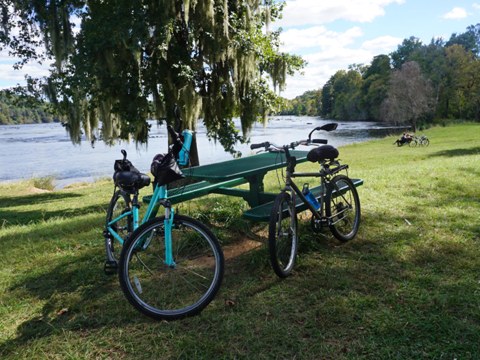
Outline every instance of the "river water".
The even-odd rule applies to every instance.
[[[122,142],[113,146],[108,146],[98,141],[93,148],[87,140],[80,145],[73,145],[63,127],[59,123],[26,125],[10,125],[0,126],[0,182],[11,181],[36,177],[54,176],[57,189],[76,182],[89,181],[112,175],[114,160],[121,158],[120,149],[127,150],[129,159],[141,172],[149,172],[150,163],[155,154],[167,152],[167,131],[165,126],[159,126],[153,121],[148,145],[137,146],[133,143]],[[255,124],[250,134],[251,143],[269,141],[280,145],[306,138],[313,128],[332,121],[312,117],[281,116],[271,118],[266,128],[261,124]],[[338,130],[328,133],[317,133],[314,137],[328,139],[330,145],[338,146],[382,137],[396,129],[371,122],[339,122]],[[201,165],[231,159],[232,155],[224,151],[221,145],[209,140],[204,127],[199,124],[197,131],[197,140]],[[242,156],[248,156],[253,154],[248,144],[239,144],[236,148],[242,152]]]

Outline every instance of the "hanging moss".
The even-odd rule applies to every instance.
[[[240,116],[244,136],[255,121],[265,119],[274,102],[274,97],[262,79],[266,72],[270,75],[275,89],[283,90],[287,74],[302,66],[277,52],[275,35],[261,30],[279,15],[279,7],[272,0],[146,0],[139,2],[127,0],[86,2],[75,0],[38,0],[31,2],[15,2],[15,10],[28,21],[36,23],[44,34],[44,41],[56,62],[52,76],[57,81],[47,81],[45,89],[53,104],[68,117],[67,127],[74,142],[79,141],[83,132],[88,139],[95,140],[101,125],[101,136],[107,143],[119,138],[143,142],[148,140],[148,118],[153,116],[160,120],[165,117],[171,123],[175,121],[175,107],[180,108],[184,126],[194,129],[198,118],[202,117],[210,137],[218,140],[228,150],[233,151],[235,142],[243,139],[233,125],[233,117]],[[79,31],[74,34],[71,25],[73,16],[82,23]],[[2,26],[7,27],[4,13],[9,10],[2,6]]]

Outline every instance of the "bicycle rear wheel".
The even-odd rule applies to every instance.
[[[330,182],[327,190],[325,208],[327,217],[329,221],[329,227],[333,235],[339,240],[343,242],[347,242],[355,237],[359,229],[361,212],[360,211],[360,202],[357,190],[351,180],[346,175],[336,175]]]
[[[276,196],[271,212],[269,226],[269,247],[270,259],[273,270],[280,278],[284,278],[290,275],[294,266],[297,250],[297,219],[295,205],[290,194],[285,191]]]
[[[175,215],[172,228],[172,251],[175,264],[167,267],[165,260],[165,237],[164,216],[152,219],[138,228],[127,241],[122,250],[119,266],[119,278],[122,289],[129,302],[142,313],[152,318],[157,319],[173,320],[197,314],[210,303],[218,291],[222,281],[224,269],[224,260],[223,253],[217,239],[210,230],[196,220],[185,216]]]
[[[113,220],[125,213],[131,211],[132,207],[131,199],[129,194],[121,190],[117,190],[114,194],[111,200],[107,211],[106,226]],[[121,246],[119,243],[115,244],[115,240],[111,234],[110,235],[107,230],[105,233],[105,244],[107,261],[116,264],[120,256]],[[129,215],[111,225],[112,229],[124,240],[130,235],[133,229],[133,220],[131,215]]]

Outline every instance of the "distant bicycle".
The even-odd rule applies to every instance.
[[[423,135],[419,137],[415,137],[415,141],[418,146],[425,146],[425,147],[429,146],[430,142],[427,136],[425,135]]]

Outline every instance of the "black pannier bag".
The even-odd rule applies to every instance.
[[[165,154],[157,154],[153,159],[151,166],[151,172],[155,178],[155,183],[160,186],[168,184],[176,180],[181,179],[185,177],[178,165],[174,157],[171,153]]]
[[[125,191],[133,194],[137,190],[149,185],[151,180],[149,176],[141,173],[138,169],[134,167],[132,163],[128,160],[124,159],[122,160],[115,160],[114,167],[115,173],[114,171],[113,179],[116,186],[118,186]]]
[[[126,160],[121,159],[123,160],[115,160],[114,167],[114,169],[115,173],[123,171],[130,171],[134,172],[139,173],[139,170],[134,167],[132,163],[128,160],[124,159]]]

